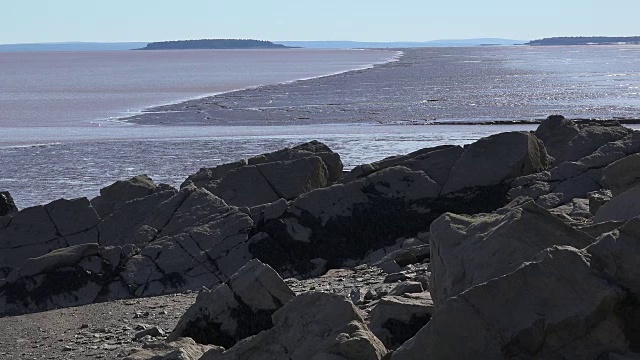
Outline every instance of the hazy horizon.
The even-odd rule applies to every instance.
[[[193,0],[179,6],[172,2],[141,0],[136,2],[117,0],[105,3],[84,2],[79,0],[63,0],[41,4],[29,0],[8,2],[0,15],[0,44],[58,43],[63,42],[150,42],[170,40],[214,38],[237,38],[279,41],[347,41],[370,42],[424,42],[433,40],[491,38],[530,40],[558,36],[637,36],[636,15],[640,7],[636,0],[612,0],[604,3],[593,0],[569,0],[561,2],[549,0],[513,5],[505,0],[490,0],[480,3],[468,0],[433,4],[416,0],[400,0],[393,3],[327,0],[321,4],[306,4],[291,0],[278,0],[249,4],[237,2],[214,3],[204,0]]]

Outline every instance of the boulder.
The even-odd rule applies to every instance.
[[[13,215],[4,227],[0,227],[0,277],[13,269],[21,267],[27,259],[43,256],[53,250],[75,245],[98,242],[98,234],[96,226],[100,220],[92,206],[86,198],[81,198],[72,200],[60,199],[46,205],[27,208]]]
[[[592,220],[596,223],[611,221],[625,221],[640,216],[640,185],[639,185],[616,196],[598,208]]]
[[[291,148],[287,148],[270,153],[264,154],[248,159],[248,164],[253,165],[262,164],[272,162],[278,162],[296,160],[316,156],[320,157],[327,170],[327,178],[330,183],[334,183],[343,176],[343,166],[339,154],[335,153],[326,145],[316,140],[298,145]]]
[[[592,267],[605,274],[610,279],[614,279],[614,282],[635,296],[636,300],[640,300],[640,269],[638,265],[640,262],[640,218],[634,218],[625,223],[618,231],[613,231],[605,234],[599,238],[597,242],[586,248],[587,252],[592,255]],[[637,316],[640,321],[640,310]],[[640,340],[639,334],[637,340]]]
[[[629,297],[620,287],[604,279],[601,273],[590,266],[588,253],[569,247],[555,247],[545,251],[513,272],[473,287],[442,304],[425,327],[393,353],[392,360],[427,359],[529,359],[537,358],[595,359],[608,352],[624,354],[630,350],[638,336],[627,331],[623,309]]]
[[[611,191],[607,190],[601,190],[597,191],[588,193],[589,207],[589,212],[594,216],[601,206],[605,204],[613,197]]]
[[[380,360],[387,352],[386,348],[369,330],[357,308],[343,296],[320,293],[306,293],[299,295],[273,314],[273,328],[262,332],[237,344],[220,355],[216,353],[205,353],[200,360],[261,359],[286,360],[328,359],[337,360]]]
[[[140,349],[132,349],[129,353],[123,360],[198,360],[205,352],[210,351],[213,353],[217,351],[221,353],[225,349],[214,346],[197,344],[192,338],[181,338],[172,342],[152,343],[146,344]]]
[[[309,271],[309,260],[318,258],[327,259],[329,268],[339,267],[347,259],[362,259],[370,250],[392,245],[400,237],[412,235],[426,230],[431,217],[435,218],[431,204],[438,193],[439,186],[421,171],[414,171],[401,167],[393,167],[375,173],[365,178],[313,191],[303,195],[292,201],[284,215],[278,219],[269,221],[260,229],[269,236],[254,237],[249,249],[256,257],[269,264],[285,276],[305,273]],[[291,268],[292,263],[296,269]]]
[[[583,122],[579,123],[566,119],[560,115],[554,115],[548,117],[538,128],[535,132],[536,136],[543,141],[545,147],[549,155],[555,158],[555,163],[558,164],[567,161],[576,161],[592,153],[604,144],[619,140],[630,134],[632,130],[622,126],[617,122]]]
[[[416,334],[418,331],[428,323],[435,310],[432,300],[428,292],[417,294],[411,294],[411,296],[386,296],[381,299],[371,312],[371,319],[369,325],[372,331],[384,344],[389,349],[394,349],[401,345]]]
[[[496,185],[508,179],[527,175],[547,169],[550,165],[551,159],[547,154],[543,144],[534,134],[526,132],[506,132],[486,137],[464,147],[464,151],[451,170],[447,180],[442,189],[441,194],[447,194],[471,187]]]
[[[236,208],[228,206],[225,202],[205,190],[188,187],[178,192],[188,194],[177,210],[172,213],[164,226],[159,226],[158,234],[155,240],[143,247],[140,253],[130,259],[123,271],[122,276],[127,285],[136,296],[152,296],[199,289],[205,287],[212,288],[225,281],[253,257],[248,250],[248,234],[253,225],[250,217]]]
[[[640,132],[631,132],[625,137],[619,140],[606,143],[590,154],[576,161],[568,161],[560,163],[549,171],[545,171],[518,178],[510,182],[509,196],[513,199],[519,196],[527,196],[535,199],[538,204],[549,209],[565,204],[575,198],[587,198],[589,193],[601,190],[605,185],[602,178],[603,170],[612,163],[634,153],[640,152]]]
[[[100,195],[90,201],[101,219],[112,213],[120,205],[129,201],[150,195],[155,190],[156,186],[152,179],[145,175],[138,175],[128,180],[122,181],[118,181],[100,190]]]
[[[640,184],[640,154],[636,153],[628,156],[612,163],[603,170],[602,181],[606,188],[610,189],[613,196],[616,196]]]
[[[103,301],[111,296],[118,298],[126,298],[131,296],[126,289],[121,286],[118,276],[122,266],[136,249],[132,247],[100,247],[96,244],[84,244],[56,250],[40,257],[27,260],[22,268],[14,270],[9,274],[4,283],[0,283],[0,316],[12,315],[80,305]]]
[[[190,337],[200,344],[215,345],[230,348],[239,341],[262,331],[270,329],[273,325],[271,315],[296,296],[272,268],[254,259],[250,261],[228,280],[213,290],[200,292],[195,302],[180,319],[176,327],[169,336],[169,341],[184,337]]]
[[[445,183],[454,164],[460,157],[464,149],[459,146],[445,145],[435,147],[422,149],[405,155],[392,156],[377,162],[357,166],[343,177],[340,181],[346,183],[384,169],[394,166],[403,166],[416,171],[423,171],[433,180],[441,186]]]
[[[430,240],[431,262],[431,274],[430,291],[436,306],[442,306],[446,300],[474,286],[514,271],[541,251],[555,245],[567,245],[582,249],[596,240],[567,224],[531,201],[522,204],[515,204],[490,214],[481,214],[473,216],[457,215],[449,213],[443,215],[432,223]]]
[[[12,197],[8,191],[2,191],[4,192],[0,192],[0,217],[8,215],[11,215],[18,212],[18,208],[16,206]]]
[[[192,184],[197,187],[202,187],[206,189],[213,188],[216,186],[216,181],[221,179],[229,172],[248,164],[244,159],[236,162],[219,165],[213,168],[202,168],[195,174],[191,175],[181,184],[180,188],[183,188]]]

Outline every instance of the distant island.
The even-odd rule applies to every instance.
[[[559,37],[545,38],[528,42],[524,45],[539,46],[568,45],[617,45],[621,44],[632,45],[640,45],[640,36],[633,37]]]
[[[138,49],[136,50],[174,50],[197,49],[274,49],[291,48],[287,46],[273,43],[269,41],[245,39],[202,39],[198,40],[190,40],[172,41],[154,42],[147,44],[146,47]]]

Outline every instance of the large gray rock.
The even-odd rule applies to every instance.
[[[271,315],[278,309],[296,296],[272,268],[254,259],[249,262],[228,280],[213,290],[200,292],[195,302],[180,319],[177,325],[168,338],[169,341],[176,340],[181,337],[189,337],[201,344],[208,344],[217,345],[229,348],[241,340],[273,327]]]
[[[110,214],[119,206],[129,201],[150,195],[155,190],[156,186],[152,179],[145,175],[139,175],[124,181],[118,181],[100,190],[101,195],[91,200],[91,202],[100,217],[103,218]]]
[[[478,285],[450,299],[439,308],[425,327],[393,353],[392,360],[427,359],[595,359],[608,352],[623,354],[629,351],[638,337],[625,326],[625,303],[629,298],[623,289],[605,279],[601,273],[590,266],[588,253],[566,247],[547,250],[513,272]]]
[[[640,215],[640,185],[637,186],[626,191],[616,196],[598,208],[594,217],[593,218],[593,222],[597,223],[611,221],[627,221]]]
[[[298,145],[291,148],[287,148],[270,153],[260,155],[247,160],[248,164],[253,165],[275,162],[296,160],[316,156],[321,158],[328,172],[328,179],[329,183],[333,183],[342,177],[343,171],[343,166],[339,154],[335,153],[326,145],[316,140]]]
[[[197,187],[212,188],[216,186],[216,181],[221,179],[229,172],[240,167],[247,165],[247,161],[243,159],[236,162],[218,165],[218,166],[211,168],[202,168],[195,174],[191,175],[181,184],[180,188],[183,188],[192,184]]]
[[[127,290],[121,286],[118,275],[123,265],[136,249],[132,247],[100,247],[96,244],[84,244],[56,250],[40,257],[27,260],[22,268],[13,270],[4,281],[0,283],[0,316],[15,315],[30,312],[87,304],[99,301],[105,301],[111,297],[124,298],[131,296]]]
[[[199,360],[205,352],[209,351],[213,352],[217,351],[221,353],[224,349],[219,347],[206,345],[197,344],[192,338],[181,338],[174,341],[163,343],[153,343],[145,344],[142,349],[134,349],[125,357],[121,360]]]
[[[542,143],[534,134],[526,132],[507,132],[487,137],[465,146],[463,154],[456,162],[451,171],[447,180],[442,189],[442,194],[447,194],[471,187],[496,185],[508,179],[527,175],[547,169],[551,161]]]
[[[560,163],[550,170],[518,178],[509,184],[512,188],[509,192],[510,197],[527,196],[535,199],[538,204],[548,209],[557,207],[570,201],[575,198],[588,198],[588,193],[601,190],[605,185],[602,180],[603,170],[612,163],[640,151],[640,132],[636,131],[619,140],[606,143],[590,154],[576,161],[568,161]]]
[[[181,190],[180,193],[186,192],[188,196],[171,216],[167,223],[159,229],[155,240],[145,246],[138,255],[131,258],[123,271],[122,276],[128,286],[136,296],[151,296],[198,289],[203,287],[212,288],[225,281],[253,257],[248,250],[248,241],[247,236],[253,224],[250,217],[236,208],[228,206],[225,202],[205,190],[188,187]]]
[[[18,212],[18,208],[16,206],[12,197],[8,191],[2,191],[4,192],[0,192],[0,217],[13,214]]]
[[[446,300],[474,286],[515,271],[524,263],[532,260],[540,251],[555,245],[567,245],[582,249],[596,240],[586,234],[575,229],[531,201],[501,209],[493,213],[470,216],[446,213],[431,224],[430,248],[431,254],[431,275],[430,290],[436,306],[442,306]]]
[[[410,170],[402,167],[392,167],[351,182],[313,191],[299,197],[290,203],[287,211],[278,219],[269,221],[261,230],[270,236],[252,238],[251,252],[258,258],[274,267],[284,276],[307,273],[310,269],[310,260],[319,258],[326,259],[330,268],[342,266],[343,261],[350,259],[361,259],[371,250],[394,244],[399,237],[412,236],[427,229],[430,218],[435,218],[431,207],[440,187],[423,172]]]
[[[393,156],[370,164],[360,165],[356,167],[344,176],[341,180],[342,183],[346,183],[384,169],[394,166],[403,166],[416,171],[423,171],[433,180],[441,186],[445,183],[454,164],[460,157],[463,151],[463,147],[446,145],[423,149],[404,155]]]
[[[383,344],[370,332],[358,310],[353,304],[342,296],[323,293],[306,293],[299,295],[273,314],[273,328],[262,332],[237,344],[223,353],[205,353],[201,360],[261,359],[280,360],[318,360],[322,359],[341,360],[380,360],[387,352]]]
[[[385,345],[389,349],[394,349],[401,345],[416,334],[419,330],[427,324],[435,310],[432,300],[428,292],[424,292],[417,294],[410,294],[403,296],[386,296],[381,299],[371,312],[371,319],[369,325],[372,331]]]
[[[593,122],[579,123],[566,119],[562,116],[558,115],[548,117],[545,121],[544,120],[535,132],[536,136],[543,141],[549,155],[555,158],[555,163],[558,164],[567,161],[576,161],[592,153],[605,144],[611,142],[619,140],[630,134],[632,130],[622,126],[617,122]]]
[[[60,199],[46,205],[27,208],[10,216],[9,220],[2,228],[0,225],[0,277],[12,269],[19,268],[28,259],[42,256],[53,250],[75,245],[98,242],[98,234],[96,226],[100,220],[86,197],[72,200]]]
[[[608,166],[603,171],[603,176],[602,181],[607,188],[611,190],[613,196],[616,196],[640,184],[640,154],[636,153],[614,162]]]
[[[607,278],[612,279],[618,284],[636,297],[636,299],[640,299],[640,267],[637,266],[640,262],[640,218],[634,218],[625,223],[619,230],[608,233],[599,238],[597,242],[587,248],[586,251],[593,256],[591,263],[594,268],[605,274]],[[636,316],[640,317],[640,312]]]

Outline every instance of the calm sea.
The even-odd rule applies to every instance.
[[[388,62],[398,54],[394,51],[332,51],[328,50],[125,52],[93,53],[0,53],[0,191],[9,189],[21,209],[63,197],[96,196],[100,188],[118,180],[144,173],[159,181],[176,186],[202,166],[211,166],[314,139],[322,140],[340,153],[347,167],[426,147],[444,144],[465,144],[499,131],[532,130],[536,126],[464,126],[460,125],[406,126],[432,120],[483,120],[543,118],[555,112],[574,117],[640,117],[640,47],[625,46],[537,48],[521,47],[434,48],[406,50],[400,61]],[[142,114],[133,121],[152,125],[160,117],[172,126],[151,126],[120,122],[120,117],[138,114],[147,107],[178,102],[223,92],[214,98],[162,107],[160,111]],[[182,126],[178,118],[197,122],[203,119],[220,119],[219,125]],[[315,78],[295,83],[291,80]]]

